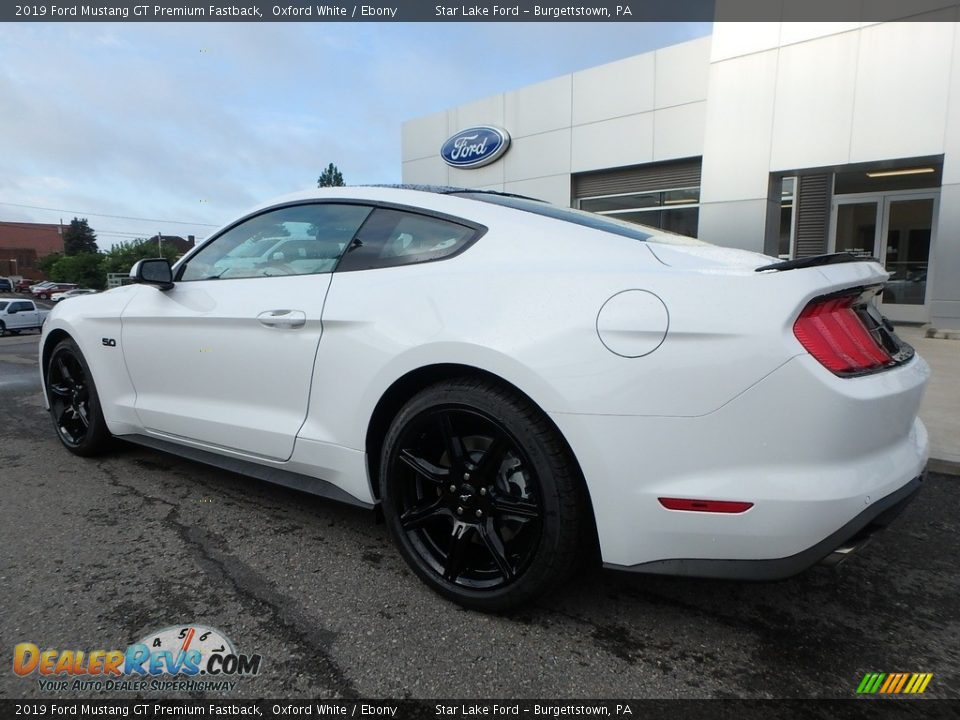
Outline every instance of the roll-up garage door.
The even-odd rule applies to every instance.
[[[674,188],[700,187],[702,158],[692,158],[679,161],[647,164],[633,167],[576,174],[573,185],[575,199],[640,192],[646,192]]]

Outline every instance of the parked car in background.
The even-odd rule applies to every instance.
[[[50,298],[52,302],[56,303],[62,300],[81,295],[92,294],[98,292],[98,290],[81,288],[75,288],[77,289],[54,293]]]
[[[78,288],[76,283],[51,283],[41,285],[30,289],[34,296],[39,299],[50,299],[54,293],[62,292]]]
[[[25,292],[29,291],[30,287],[37,283],[37,281],[32,279],[23,278],[18,282],[14,285],[14,292]]]
[[[0,292],[13,292],[13,283],[7,278],[0,278]]]
[[[38,308],[32,300],[0,300],[0,336],[4,336],[9,332],[16,334],[23,330],[34,329],[41,329],[49,313],[48,310]]]
[[[924,268],[920,270],[894,274],[886,283],[883,290],[882,301],[888,303],[922,305],[925,301],[927,282],[927,270]]]

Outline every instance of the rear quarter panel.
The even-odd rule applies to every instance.
[[[572,226],[554,234],[541,223],[519,221],[505,231],[494,227],[465,253],[451,259],[422,265],[335,274],[324,311],[324,337],[320,344],[308,418],[300,436],[362,450],[369,417],[382,394],[397,378],[422,366],[439,363],[460,363],[490,371],[517,386],[548,412],[662,416],[695,416],[712,412],[802,351],[788,330],[811,287],[811,277],[732,276],[671,269],[658,262],[644,242],[609,236]],[[645,289],[661,297],[671,316],[666,339],[656,351],[641,358],[625,358],[608,351],[597,334],[597,315],[602,305],[615,294],[628,289]]]

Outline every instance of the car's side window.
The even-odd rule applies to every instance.
[[[437,217],[389,208],[377,208],[360,229],[356,239],[337,267],[338,272],[390,267],[442,259],[458,253],[482,233],[480,229]]]
[[[178,272],[178,280],[185,281],[302,275],[332,272],[342,254],[371,211],[370,206],[332,203],[316,203],[287,206],[266,212],[244,221],[223,233],[196,253]]]
[[[11,307],[11,310],[14,310],[18,312],[28,311],[33,309],[30,303],[24,302],[14,302]]]

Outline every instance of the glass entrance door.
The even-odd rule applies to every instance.
[[[931,243],[935,234],[934,222],[937,213],[938,193],[886,193],[875,195],[835,196],[832,229],[832,244],[835,252],[848,252],[858,256],[876,258],[891,274],[880,300],[882,312],[892,320],[904,322],[926,322],[929,318],[927,299],[927,273]]]
[[[937,197],[933,196],[915,197],[908,198],[887,197],[884,204],[883,249],[882,259],[886,269],[892,274],[884,289],[881,302],[885,313],[893,319],[907,321],[924,322],[929,318],[926,311],[927,293],[927,274]]]
[[[880,198],[859,198],[854,201],[838,201],[835,213],[835,252],[848,252],[858,257],[879,258],[880,254],[877,245],[877,231],[879,223]]]

